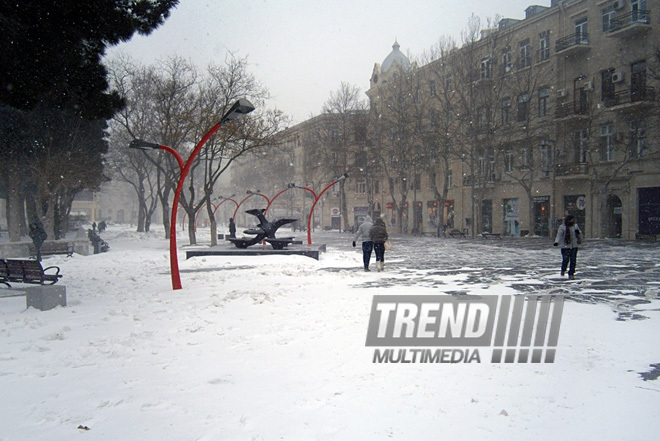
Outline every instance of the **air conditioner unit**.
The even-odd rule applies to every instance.
[[[624,81],[624,73],[622,72],[616,72],[612,74],[612,76],[611,81],[614,83],[619,83]]]
[[[613,2],[612,7],[615,10],[622,10],[625,5],[625,1],[623,0],[617,0]]]
[[[565,89],[558,89],[556,93],[557,95],[557,97],[565,97],[569,94],[568,93],[567,89],[563,88]]]

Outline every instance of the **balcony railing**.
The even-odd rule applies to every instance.
[[[588,163],[562,163],[557,166],[557,176],[562,176],[582,174],[587,174],[588,170]]]
[[[567,118],[584,116],[588,115],[588,108],[585,102],[578,101],[572,101],[564,103],[558,104],[555,110],[555,118],[559,119],[563,119]]]
[[[608,30],[610,34],[616,33],[638,25],[643,25],[639,27],[645,27],[650,24],[650,10],[636,10],[619,16],[610,21]]]
[[[589,33],[577,33],[557,40],[555,44],[555,52],[560,52],[575,48],[589,48]]]
[[[618,106],[627,105],[638,103],[644,103],[653,102],[657,99],[654,87],[640,87],[642,88],[627,89],[619,91],[609,96],[603,98],[604,105],[609,108]]]

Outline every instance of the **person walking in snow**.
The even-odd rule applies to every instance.
[[[233,218],[229,218],[229,237],[231,238],[235,238],[236,236],[236,226]]]
[[[359,227],[353,239],[352,246],[356,248],[356,242],[361,236],[362,240],[363,262],[365,271],[370,271],[369,266],[370,261],[373,248],[373,243],[370,237],[370,232],[373,226],[373,222],[371,217],[367,215],[362,223]]]
[[[554,246],[561,245],[562,262],[561,265],[561,276],[565,276],[568,267],[568,278],[573,280],[576,268],[576,259],[578,250],[578,246],[582,241],[582,235],[581,231],[576,223],[574,216],[569,215],[565,217],[563,224],[558,229],[557,235],[555,239]]]
[[[381,217],[375,220],[370,232],[370,237],[373,243],[374,250],[376,257],[376,271],[384,271],[384,265],[385,243],[388,239],[388,235],[385,223]]]
[[[42,262],[41,249],[44,242],[48,236],[46,232],[43,227],[42,223],[36,218],[29,226],[30,230],[28,234],[32,240],[36,251],[36,259]]]

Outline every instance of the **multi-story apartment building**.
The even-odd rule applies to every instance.
[[[485,231],[511,236],[551,234],[560,218],[572,213],[587,236],[634,238],[640,235],[660,235],[660,52],[660,5],[658,0],[553,0],[550,6],[529,6],[523,19],[504,19],[484,31],[472,22],[460,47],[439,43],[429,61],[411,63],[396,43],[382,64],[375,63],[367,93],[370,107],[367,118],[363,113],[352,114],[353,126],[348,131],[337,115],[321,115],[285,131],[293,181],[319,186],[344,171],[352,177],[327,196],[315,218],[319,227],[347,229],[367,214],[386,217],[390,230],[421,234],[455,228],[475,235]]]
[[[550,235],[557,219],[573,213],[588,236],[633,238],[639,234],[660,234],[660,168],[658,83],[660,39],[658,25],[660,2],[632,0],[605,1],[593,0],[553,1],[551,7],[529,6],[524,20],[502,19],[496,28],[472,32],[459,48],[441,47],[436,59],[421,66],[411,65],[396,45],[382,65],[375,65],[368,93],[371,105],[370,144],[384,160],[379,170],[386,187],[392,189],[379,201],[387,207],[392,226],[401,221],[401,228],[422,232],[432,230],[440,224],[477,233],[486,231],[515,236],[527,234]]]

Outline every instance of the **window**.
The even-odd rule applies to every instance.
[[[374,194],[380,194],[380,181],[378,180],[374,180],[373,183]]]
[[[539,34],[539,61],[544,61],[549,59],[550,53],[550,31],[544,31]]]
[[[632,23],[640,23],[649,24],[649,12],[647,9],[647,0],[631,0],[630,6],[631,12],[631,19]]]
[[[453,172],[450,168],[448,171],[447,169],[447,183],[449,188],[453,187]]]
[[[431,96],[436,96],[436,85],[434,80],[431,80],[429,83],[429,92]]]
[[[541,152],[541,166],[543,171],[547,171],[551,168],[552,164],[552,151],[551,147],[548,142],[544,140],[541,144],[540,148]]]
[[[357,181],[356,194],[366,194],[367,192],[367,187],[366,180]]]
[[[480,130],[486,130],[489,126],[489,113],[487,108],[486,107],[482,107],[478,109],[477,122],[479,131]]]
[[[526,122],[528,117],[529,111],[529,94],[521,94],[518,98],[518,109],[517,118],[518,122]]]
[[[602,28],[603,32],[609,32],[612,28],[613,20],[614,22],[616,12],[613,6],[610,6],[602,11]]]
[[[589,42],[588,33],[587,18],[585,17],[575,22],[575,32],[576,44],[588,44]]]
[[[648,92],[647,87],[647,64],[645,60],[636,62],[631,65],[630,89],[631,95],[630,97],[632,102],[636,102],[651,98],[647,96]]]
[[[451,74],[447,74],[444,79],[445,90],[448,91],[454,90],[453,89],[453,79]]]
[[[588,136],[587,130],[578,130],[574,132],[574,155],[573,159],[575,163],[582,164],[586,163]]]
[[[480,79],[487,79],[491,77],[491,62],[490,57],[486,57],[481,60],[480,69]]]
[[[547,87],[543,87],[539,89],[538,96],[538,109],[539,117],[543,117],[547,116],[549,111],[550,89]]]
[[[367,154],[365,151],[355,152],[355,157],[354,161],[357,166],[362,168],[366,167],[367,163]]]
[[[504,156],[504,171],[508,173],[513,172],[514,166],[514,154],[512,149],[510,148],[509,148],[505,151]]]
[[[632,157],[641,157],[644,155],[646,147],[646,124],[644,120],[636,120],[630,122],[630,139],[631,137],[630,153]]]
[[[504,73],[508,73],[512,70],[513,66],[511,47],[507,46],[502,52],[502,62]]]
[[[616,104],[615,86],[612,80],[613,79],[614,69],[610,68],[601,72],[601,99],[607,106]]]
[[[527,39],[519,43],[519,69],[522,69],[531,66],[532,57],[531,56],[531,45],[529,39]]]
[[[521,150],[521,166],[525,168],[529,167],[530,165],[529,149],[526,147],[522,147]]]
[[[601,126],[600,154],[600,160],[605,162],[606,161],[613,161],[615,158],[615,148],[614,129],[614,125],[610,124]]]
[[[414,174],[414,190],[416,191],[420,191],[421,189],[421,180],[422,182],[421,176],[420,174],[416,174],[415,176]]]
[[[511,97],[507,97],[502,100],[501,106],[502,122],[503,125],[510,123],[511,103]]]
[[[438,127],[439,118],[438,111],[434,109],[430,111],[429,124],[429,128],[431,131],[435,131]]]

